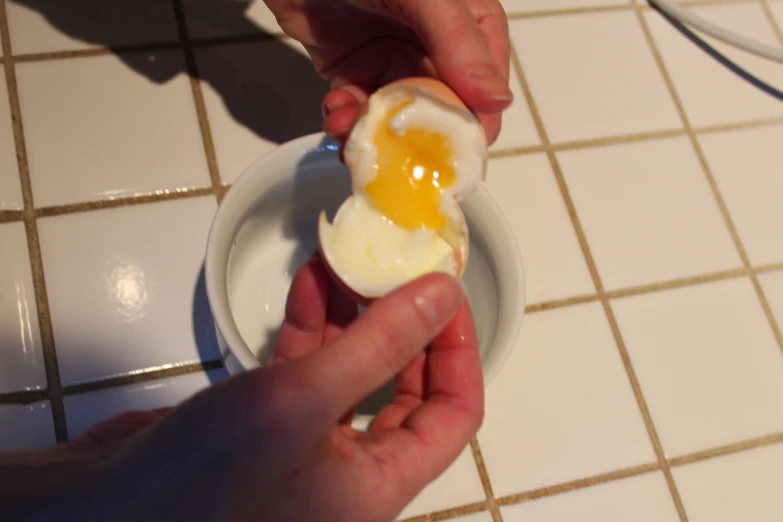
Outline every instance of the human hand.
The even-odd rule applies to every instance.
[[[410,76],[434,76],[450,86],[482,120],[489,144],[494,142],[500,132],[501,112],[511,104],[512,96],[508,86],[510,49],[507,18],[499,0],[265,0],[283,30],[306,47],[319,74],[329,82],[332,90],[323,98],[324,130],[338,141],[344,141],[353,126],[359,110],[374,90],[397,79]]]
[[[13,480],[1,481],[0,498],[39,510],[34,517],[29,511],[17,520],[96,520],[301,521],[391,521],[419,492],[449,466],[479,428],[483,415],[483,382],[476,337],[470,310],[459,285],[450,276],[430,274],[375,302],[361,317],[352,322],[357,310],[330,282],[321,260],[313,259],[298,271],[293,282],[273,363],[215,384],[174,409],[126,414],[97,426],[67,446],[60,446],[55,465],[38,455],[25,466],[13,466]],[[395,400],[378,414],[367,433],[360,433],[339,422],[345,412],[396,375]],[[39,470],[37,483],[51,485],[47,493],[23,488],[25,471]],[[41,480],[41,467],[55,474],[55,479]]]

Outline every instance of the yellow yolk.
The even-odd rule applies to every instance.
[[[411,102],[405,102],[388,113],[379,126],[374,138],[377,155],[376,176],[366,187],[367,195],[382,213],[395,224],[410,230],[421,228],[438,230],[446,226],[446,218],[440,211],[442,191],[454,184],[455,172],[449,161],[452,155],[447,136],[420,128],[407,129],[402,137],[391,130],[390,121]]]

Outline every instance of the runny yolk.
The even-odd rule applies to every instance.
[[[378,127],[373,141],[377,151],[376,176],[366,187],[367,195],[384,215],[394,223],[409,230],[424,228],[438,230],[446,226],[446,218],[440,211],[442,190],[454,185],[455,173],[449,162],[452,152],[446,136],[421,128],[410,128],[401,136],[391,130],[390,123],[394,116],[412,102],[404,102],[389,112]]]

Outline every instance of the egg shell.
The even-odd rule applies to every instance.
[[[351,299],[361,305],[366,306],[383,295],[368,295],[350,286],[340,275],[333,265],[333,259],[329,250],[325,245],[322,233],[324,220],[319,219],[318,236],[318,250],[329,275],[338,287]],[[456,269],[455,278],[460,281],[465,270],[469,256],[469,241],[467,224],[462,211],[458,204],[454,201],[454,210],[456,217],[451,223],[457,225],[458,245],[454,250],[454,258]],[[332,223],[340,223],[341,214],[353,205],[355,196],[350,196],[341,205],[336,212]],[[390,287],[384,291],[384,295],[394,289]]]

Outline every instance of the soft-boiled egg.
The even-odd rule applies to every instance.
[[[468,227],[458,202],[475,189],[485,176],[487,161],[487,142],[481,123],[452,90],[437,80],[426,78],[408,78],[385,86],[372,95],[349,136],[344,149],[344,159],[352,178],[352,194],[337,211],[331,224],[323,211],[319,218],[319,247],[330,273],[340,286],[359,302],[368,302],[426,273],[445,272],[459,278],[464,271],[468,258]]]

